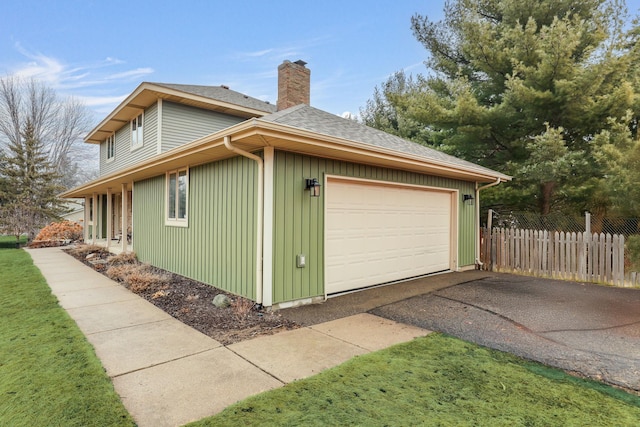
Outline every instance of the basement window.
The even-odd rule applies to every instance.
[[[166,177],[166,225],[187,227],[188,225],[187,219],[188,215],[188,168],[167,172]]]

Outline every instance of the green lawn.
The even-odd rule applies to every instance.
[[[505,353],[491,350],[440,334],[431,335],[378,352],[358,357],[342,365],[318,375],[248,399],[228,408],[217,416],[201,420],[189,426],[348,426],[410,426],[414,425],[441,426],[637,426],[640,419],[640,398],[601,384],[568,376],[561,371],[523,360]]]
[[[0,248],[8,248],[15,249],[16,247],[16,240],[15,236],[12,236],[0,235]],[[26,236],[21,236],[19,243],[22,245],[26,244],[27,240]]]
[[[27,253],[22,250],[0,248],[0,426],[130,426],[135,425],[121,402],[92,348],[73,321],[57,303],[45,281]]]
[[[381,426],[433,425],[452,426],[478,425],[483,426],[636,426],[640,417],[640,397],[591,381],[571,377],[558,370],[438,334],[433,335],[360,357],[318,375],[248,399],[228,408],[219,415],[196,422],[190,426],[255,426],[287,425],[317,426],[352,425]],[[27,253],[21,250],[0,249],[0,400],[0,426],[130,426],[135,425],[121,403],[92,349],[74,323],[60,307]]]

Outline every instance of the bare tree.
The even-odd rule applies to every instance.
[[[60,183],[67,187],[78,184],[78,165],[88,158],[89,152],[82,142],[82,137],[90,127],[90,113],[80,101],[74,98],[60,99],[52,88],[41,82],[33,79],[24,80],[14,76],[0,78],[0,148],[19,143],[22,131],[28,122],[32,127],[36,138],[43,143],[49,160],[60,176]]]

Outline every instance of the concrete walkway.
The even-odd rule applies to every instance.
[[[428,330],[406,325],[369,314],[358,314],[303,328],[225,346],[178,321],[150,303],[56,248],[27,250],[62,306],[76,322],[94,348],[122,401],[139,426],[178,426],[218,413],[226,407],[249,396],[282,386],[292,381],[310,376],[360,355],[428,334]]]

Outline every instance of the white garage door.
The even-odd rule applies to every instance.
[[[451,261],[451,215],[452,193],[414,188],[373,184],[357,181],[343,181],[329,179],[325,193],[327,206],[325,222],[326,238],[326,293],[341,292],[450,269]]]

